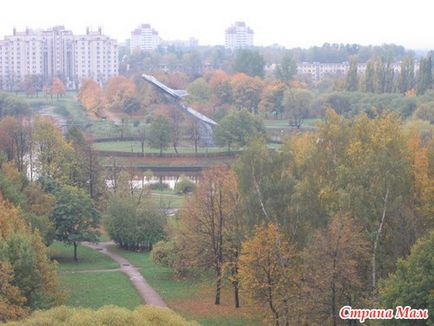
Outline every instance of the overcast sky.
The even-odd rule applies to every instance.
[[[224,30],[235,21],[244,21],[255,31],[254,40],[255,45],[270,45],[275,43],[289,47],[307,47],[325,43],[348,43],[371,44],[394,43],[417,49],[434,49],[434,21],[433,17],[434,1],[428,0],[303,0],[215,0],[211,1],[205,0],[104,0],[1,0],[0,5],[0,38],[11,34],[14,27],[22,31],[25,27],[38,28],[45,28],[55,25],[63,25],[77,34],[85,33],[86,25],[95,28],[102,25],[104,33],[122,42],[129,37],[131,31],[140,24],[149,23],[157,30],[162,38],[171,40],[178,39],[198,38],[201,45],[224,44]]]

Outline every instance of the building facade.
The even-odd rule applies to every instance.
[[[130,45],[130,54],[137,50],[141,51],[145,51],[154,50],[158,47],[161,42],[158,32],[152,28],[150,24],[142,24],[133,31],[131,32]]]
[[[232,50],[246,48],[253,46],[253,40],[254,32],[250,27],[246,26],[245,22],[235,22],[233,25],[226,29],[225,34],[225,47]]]
[[[306,62],[301,62],[297,64],[297,75],[307,77],[314,81],[318,81],[326,77],[340,77],[345,76],[348,72],[350,66],[349,62],[335,63]],[[401,69],[401,61],[391,63],[391,69],[396,73],[400,73]],[[367,65],[366,63],[361,63],[357,64],[357,74],[361,74],[365,73]],[[419,63],[416,61],[414,64],[414,68],[415,74],[419,69]]]
[[[29,76],[37,76],[41,85],[49,84],[55,77],[63,80],[67,89],[78,88],[81,80],[90,78],[102,84],[111,77],[118,74],[118,46],[116,41],[102,34],[101,28],[94,32],[88,29],[85,35],[75,35],[60,25],[46,30],[37,30],[27,29],[22,32],[13,31],[13,35],[7,36],[0,43],[0,89],[7,90],[13,90],[20,89],[23,81]]]

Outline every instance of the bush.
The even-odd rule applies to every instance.
[[[151,190],[155,190],[162,191],[167,190],[169,189],[169,185],[165,183],[160,183],[161,182],[157,183],[150,183],[149,187],[150,187]]]
[[[132,326],[160,326],[164,325],[171,326],[194,326],[199,325],[193,321],[188,321],[168,308],[161,308],[147,305],[143,305],[138,307],[133,311],[127,309],[114,306],[105,306],[97,310],[85,308],[76,308],[61,306],[45,311],[40,311],[36,312],[26,319],[18,322],[13,322],[4,324],[8,326],[29,326],[33,325],[56,326],[73,326],[77,325],[86,326],[104,325],[117,326],[131,325]]]
[[[166,267],[171,267],[173,262],[175,247],[173,241],[158,241],[154,246],[151,253],[151,258],[153,262],[159,265]]]
[[[195,183],[189,180],[183,175],[181,175],[180,179],[176,184],[175,188],[175,192],[179,194],[184,194],[191,193],[194,191],[196,186]]]
[[[175,240],[171,240],[167,241],[160,241],[156,243],[152,250],[151,254],[151,258],[153,262],[157,264],[162,266],[171,268],[173,273],[175,277],[179,279],[185,277],[188,273],[193,274],[197,271],[192,269],[188,262],[183,255],[180,247]]]
[[[120,195],[114,195],[111,199],[107,209],[107,213],[105,217],[105,223],[110,237],[121,247],[128,250],[151,250],[154,243],[160,240],[163,235],[163,227],[165,219],[159,209],[150,203],[138,203],[137,198],[127,197]]]

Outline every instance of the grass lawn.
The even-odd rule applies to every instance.
[[[220,306],[214,305],[214,283],[206,276],[181,280],[175,280],[170,269],[154,264],[151,259],[149,253],[131,252],[123,250],[113,246],[113,250],[130,261],[134,266],[138,267],[142,275],[149,283],[162,297],[172,309],[190,319],[197,320],[201,325],[210,326],[215,326],[260,325],[260,318],[252,318],[257,311],[250,306],[243,303],[241,308],[237,309],[233,307],[233,295],[230,287],[223,288],[222,301]]]
[[[119,265],[107,256],[92,249],[83,246],[79,246],[77,250],[78,262],[74,262],[73,257],[73,246],[66,246],[62,243],[58,242],[54,242],[49,248],[51,258],[56,260],[59,264],[59,271],[74,271],[96,269],[112,269],[119,268]]]
[[[79,272],[75,273],[69,272],[63,272],[59,274],[62,286],[68,291],[68,296],[65,304],[77,307],[98,308],[107,305],[115,305],[132,309],[141,304],[141,298],[131,284],[127,276],[121,272]]]
[[[182,208],[184,204],[186,197],[183,195],[178,195],[173,193],[165,192],[152,191],[151,194],[153,200],[159,207],[167,209],[180,208]]]
[[[93,144],[94,148],[98,150],[126,152],[142,153],[141,144],[139,141],[115,141],[113,142],[101,142]],[[198,147],[198,153],[204,153],[227,152],[227,147]],[[194,153],[195,151],[194,147],[181,146],[177,148],[179,153]],[[152,148],[146,145],[145,149],[145,153],[158,153],[160,152],[158,148]],[[175,152],[172,146],[170,146],[163,150],[163,153],[175,153]]]
[[[281,129],[288,129],[293,128],[288,125],[288,119],[284,119],[282,120],[264,120],[265,127],[267,128],[274,129],[274,128]],[[317,121],[320,121],[320,119],[305,119],[303,122],[302,126],[315,127]]]
[[[59,262],[59,277],[62,287],[66,290],[67,294],[66,305],[96,308],[110,304],[133,309],[141,303],[141,299],[126,275],[121,272],[86,272],[86,270],[113,269],[119,268],[119,265],[107,256],[101,253],[86,247],[79,246],[78,251],[78,263],[73,261],[73,246],[66,246],[59,242],[55,242],[49,248],[51,257]]]

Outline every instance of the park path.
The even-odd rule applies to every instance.
[[[120,265],[120,270],[126,274],[129,278],[134,287],[135,287],[145,303],[151,305],[162,307],[167,307],[166,303],[162,299],[158,293],[149,285],[137,269],[126,259],[115,253],[110,250],[110,245],[113,245],[113,242],[100,242],[96,244],[85,242],[83,242],[82,245],[101,252],[111,258],[115,261]]]

